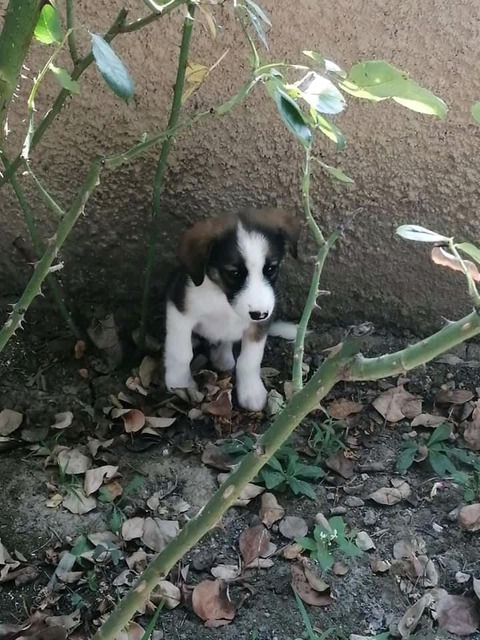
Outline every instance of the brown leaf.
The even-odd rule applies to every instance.
[[[161,552],[178,534],[180,530],[178,521],[164,520],[157,518],[146,518],[141,539],[144,544],[149,548],[157,552]]]
[[[325,462],[326,466],[340,475],[344,478],[349,479],[353,477],[354,473],[355,461],[351,459],[346,457],[343,450],[339,450],[336,454],[327,458]]]
[[[214,577],[227,581],[231,581],[236,579],[240,575],[241,571],[240,567],[236,565],[230,565],[222,564],[211,568],[211,572]]]
[[[327,606],[333,603],[333,599],[330,594],[328,587],[326,591],[319,592],[312,587],[306,576],[304,567],[300,564],[292,564],[291,566],[292,580],[291,585],[296,594],[306,603],[317,607]]]
[[[458,517],[458,521],[463,530],[474,532],[480,530],[480,503],[473,503],[462,508],[459,512]]]
[[[407,418],[412,419],[421,413],[421,407],[422,403],[421,399],[405,390],[402,384],[384,392],[373,401],[373,406],[382,416],[388,422],[394,423]]]
[[[81,622],[81,617],[80,610],[78,609],[72,613],[68,615],[55,616],[47,617],[45,620],[45,624],[50,627],[59,627],[69,632],[78,627]]]
[[[434,601],[430,593],[426,593],[412,606],[407,610],[398,625],[398,630],[402,638],[408,638],[415,629],[421,618],[426,607],[427,607]]]
[[[429,428],[434,428],[443,423],[446,422],[446,418],[441,416],[425,413],[421,413],[413,419],[411,423],[411,427],[423,426]]]
[[[476,451],[480,451],[480,401],[477,401],[475,408],[472,415],[472,420],[468,422],[463,435],[464,439],[472,450]]]
[[[262,520],[263,524],[269,528],[276,522],[281,519],[282,519],[285,514],[285,510],[278,502],[275,496],[271,493],[263,493],[261,500],[261,506],[259,515]]]
[[[145,522],[145,518],[138,517],[134,517],[125,521],[122,526],[122,538],[126,541],[128,541],[141,538],[144,528]]]
[[[264,492],[264,487],[261,487],[252,483],[248,483],[242,490],[239,496],[233,504],[232,506],[247,506],[251,500]],[[217,477],[219,483],[221,484],[228,478],[230,474],[224,474],[220,473]]]
[[[7,409],[3,409],[0,413],[0,436],[8,436],[21,426],[23,418],[23,414],[13,410]]]
[[[118,471],[118,466],[106,465],[98,468],[90,469],[85,472],[84,489],[85,495],[88,496],[96,492],[102,485],[104,481],[112,479]]]
[[[473,634],[477,629],[480,624],[480,614],[476,603],[474,599],[453,595],[445,594],[436,604],[436,608],[439,625],[451,633],[462,636]]]
[[[231,390],[229,389],[220,392],[216,399],[210,402],[203,405],[202,408],[203,412],[214,416],[223,417],[230,417],[232,412]]]
[[[170,427],[176,422],[176,417],[155,417],[145,416],[145,424],[153,429],[165,429]]]
[[[285,547],[282,551],[282,558],[289,560],[295,560],[300,558],[304,549],[297,543],[292,543]]]
[[[408,497],[412,491],[410,487],[405,481],[398,487],[383,487],[370,494],[369,498],[380,504],[387,505],[393,505]]]
[[[349,570],[348,566],[344,563],[342,562],[335,562],[332,568],[332,572],[336,575],[339,576],[343,576],[347,574]]]
[[[86,346],[85,341],[81,340],[77,340],[74,347],[74,355],[75,359],[81,359],[84,355],[86,348]]]
[[[150,386],[153,374],[157,366],[155,359],[150,356],[145,356],[142,361],[139,368],[139,375],[141,383],[146,389]]]
[[[279,531],[285,538],[289,539],[293,539],[306,536],[308,532],[308,527],[304,519],[300,517],[294,516],[285,516],[279,525]]]
[[[270,532],[262,525],[257,525],[242,532],[239,539],[239,549],[245,564],[248,565],[256,559],[264,555],[268,548],[270,540]]]
[[[387,562],[377,557],[373,557],[370,562],[370,567],[373,573],[383,573],[389,570],[390,566],[391,565]]]
[[[328,405],[327,410],[329,414],[332,418],[340,420],[344,419],[353,414],[359,413],[362,410],[363,406],[361,403],[355,402],[345,398],[343,398],[334,401]]]
[[[438,246],[435,246],[431,252],[431,258],[434,263],[439,265],[444,266],[456,271],[464,272],[464,267],[469,272],[473,280],[480,281],[480,274],[478,271],[476,264],[471,261],[466,259],[461,261],[453,254]]]
[[[144,414],[140,410],[136,409],[131,409],[126,413],[122,415],[124,422],[124,428],[127,433],[135,433],[139,431],[144,427],[146,419]]]
[[[150,600],[154,605],[158,605],[163,601],[165,607],[170,610],[175,608],[180,604],[181,598],[181,593],[179,588],[172,583],[166,580],[160,580],[153,590],[150,595]]]
[[[224,452],[223,452],[221,448],[212,443],[208,443],[203,451],[201,461],[206,465],[219,470],[229,472],[235,461],[233,458]]]
[[[442,404],[464,404],[472,399],[474,395],[471,391],[463,389],[440,389],[437,393],[435,398],[437,403]]]
[[[55,423],[50,428],[61,430],[68,428],[72,424],[74,416],[70,410],[65,412],[55,414]]]
[[[73,449],[63,448],[58,454],[57,461],[62,470],[63,473],[71,475],[84,474],[92,465],[92,461],[90,457],[85,455],[78,449]]]
[[[87,497],[81,488],[77,488],[71,491],[64,497],[62,506],[72,513],[82,515],[93,510],[97,505],[97,501],[93,496]]]
[[[39,569],[29,564],[28,566],[17,569],[6,573],[2,573],[0,577],[0,584],[14,581],[16,587],[28,584],[36,580],[40,573]]]
[[[198,584],[194,589],[192,595],[192,607],[195,614],[203,620],[209,626],[223,626],[228,624],[234,619],[236,612],[234,604],[227,598],[226,591],[226,586],[223,580],[205,580]]]
[[[116,480],[107,483],[103,485],[102,491],[110,502],[114,502],[117,498],[123,494],[123,488],[121,484]]]

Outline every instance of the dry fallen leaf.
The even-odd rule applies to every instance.
[[[126,541],[128,541],[141,538],[144,528],[145,518],[138,517],[134,517],[126,520],[122,526],[122,538]]]
[[[480,612],[474,599],[460,596],[445,594],[436,602],[436,608],[439,626],[451,633],[461,636],[471,635],[477,630],[480,624]]]
[[[85,495],[88,496],[96,492],[101,487],[105,480],[111,480],[118,471],[118,466],[106,465],[98,468],[90,469],[85,472],[84,489]]]
[[[216,581],[206,580],[201,582],[193,589],[192,598],[192,606],[194,613],[204,621],[207,627],[218,627],[227,625],[234,619],[236,612],[235,606],[228,598],[226,594],[226,586],[223,580],[214,580]]]
[[[344,478],[348,479],[352,478],[354,474],[355,462],[353,459],[346,457],[343,450],[339,450],[338,452],[331,456],[327,458],[325,462],[326,466],[340,475]]]
[[[72,424],[74,416],[70,410],[65,412],[55,414],[55,423],[50,428],[61,430],[67,428]]]
[[[239,539],[239,549],[245,564],[248,565],[256,559],[265,555],[270,541],[270,532],[262,525],[257,525],[242,532]]]
[[[145,632],[143,628],[138,624],[134,622],[130,622],[127,628],[123,629],[120,633],[113,638],[113,640],[141,640],[144,636]]]
[[[176,417],[155,417],[145,416],[145,424],[153,429],[165,429],[170,427],[176,422]]]
[[[333,603],[333,599],[330,594],[330,589],[320,578],[318,582],[312,580],[312,573],[310,570],[307,578],[305,567],[302,565],[297,563],[291,565],[292,580],[291,585],[293,589],[301,599],[301,600],[310,605],[320,607],[327,606]],[[325,586],[326,588],[319,592],[310,582],[308,576],[317,586],[321,587]]]
[[[203,451],[201,461],[206,465],[221,471],[229,472],[234,463],[234,459],[223,451],[221,448],[212,443],[208,443]]]
[[[231,416],[233,407],[231,397],[231,390],[227,389],[220,392],[215,400],[212,401],[201,406],[203,412],[214,416],[227,418]]]
[[[113,480],[103,485],[102,491],[104,495],[111,503],[115,501],[118,497],[122,495],[124,490],[121,484],[117,480]]]
[[[139,431],[144,427],[146,420],[145,416],[140,410],[136,409],[131,409],[122,415],[125,431],[128,433],[135,433]]]
[[[226,582],[234,580],[240,575],[241,571],[239,566],[235,565],[230,565],[222,564],[211,568],[211,572],[214,577],[221,579],[226,581]]]
[[[361,403],[350,400],[345,398],[343,398],[334,401],[328,405],[327,410],[328,413],[332,418],[340,420],[344,419],[353,414],[359,413],[362,410],[363,406]]]
[[[474,395],[471,391],[463,389],[440,389],[437,393],[435,398],[437,403],[442,404],[464,404],[472,399]]]
[[[375,573],[383,573],[389,570],[390,566],[390,563],[381,559],[377,557],[373,557],[370,562],[370,566],[371,570]]]
[[[370,494],[369,498],[380,504],[387,505],[393,505],[408,497],[411,493],[411,489],[407,482],[403,482],[399,487],[383,487]]]
[[[464,269],[468,271],[472,279],[480,283],[480,274],[475,263],[467,259],[461,260],[451,253],[445,250],[443,247],[435,246],[431,251],[431,259],[436,264],[447,267],[455,271],[464,272]]]
[[[480,503],[474,503],[464,507],[460,509],[458,516],[458,521],[463,530],[474,532],[480,530]]]
[[[427,607],[434,601],[430,593],[426,593],[412,606],[407,610],[398,625],[398,630],[402,638],[408,638],[415,629],[421,618],[426,607]]]
[[[263,524],[269,528],[276,522],[281,519],[282,519],[285,514],[285,510],[278,502],[275,496],[271,493],[263,493],[261,500],[261,506],[259,515],[262,520]]]
[[[80,610],[78,609],[72,613],[68,615],[54,616],[48,617],[44,620],[46,625],[52,627],[60,627],[65,630],[69,632],[78,627],[81,622],[81,617]]]
[[[342,562],[335,562],[332,568],[332,572],[336,575],[339,576],[343,576],[347,574],[349,570],[349,566]]]
[[[421,426],[429,428],[434,428],[443,423],[446,422],[446,418],[441,416],[425,413],[421,413],[412,420],[411,425],[412,429],[414,427]]]
[[[153,374],[157,366],[156,360],[150,356],[146,355],[143,359],[140,365],[139,370],[139,375],[141,383],[146,389],[150,386]]]
[[[84,474],[92,465],[92,461],[90,457],[84,454],[78,449],[63,448],[58,454],[57,461],[62,470],[63,473],[71,475]]]
[[[0,436],[8,436],[20,427],[23,419],[23,414],[13,410],[7,409],[3,409],[0,413]]]
[[[358,531],[355,541],[356,546],[363,551],[368,551],[376,548],[374,543],[366,531]]]
[[[388,422],[394,423],[407,418],[412,419],[421,413],[422,401],[418,396],[415,396],[404,389],[403,385],[399,385],[384,392],[373,401],[373,406],[382,416]]]
[[[285,516],[279,525],[279,531],[284,537],[289,539],[293,539],[306,536],[308,532],[308,527],[304,519],[300,517],[294,516]]]
[[[97,502],[95,498],[91,496],[87,497],[81,488],[76,488],[74,491],[72,490],[64,497],[62,506],[72,513],[82,515],[93,510],[97,506]]]
[[[303,549],[298,543],[291,543],[285,547],[282,551],[282,558],[289,560],[293,560],[300,559],[301,555],[302,555]]]
[[[477,401],[475,405],[472,416],[472,420],[468,422],[463,434],[464,439],[472,450],[476,451],[480,451],[480,401]]]
[[[157,518],[146,518],[145,521],[141,538],[142,541],[146,546],[154,551],[159,552],[163,550],[178,534],[180,530],[178,521],[168,520],[164,520]]]
[[[240,494],[233,504],[232,506],[247,506],[251,500],[264,492],[266,488],[258,486],[252,483],[248,483],[242,490]],[[219,473],[217,477],[219,484],[222,484],[229,476],[229,474]]]
[[[168,580],[160,580],[153,590],[150,595],[150,600],[155,606],[163,602],[165,607],[170,610],[175,608],[180,604],[181,598],[181,593],[179,588]]]

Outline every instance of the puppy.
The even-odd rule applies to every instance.
[[[168,389],[196,387],[189,367],[193,356],[192,333],[198,334],[209,342],[211,363],[218,371],[232,371],[236,366],[236,387],[238,402],[245,410],[260,411],[266,403],[267,392],[261,380],[260,371],[267,334],[278,335],[291,339],[295,337],[296,327],[285,323],[272,323],[275,301],[275,288],[280,266],[288,247],[292,255],[296,258],[300,226],[293,216],[280,209],[249,210],[198,222],[183,235],[178,252],[180,267],[173,276],[167,294],[165,359],[166,385]],[[241,340],[241,351],[236,363],[233,352],[233,345]]]

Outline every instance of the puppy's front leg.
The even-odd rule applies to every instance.
[[[193,356],[192,339],[192,333],[193,327],[191,321],[188,316],[180,312],[171,301],[167,303],[166,326],[165,357],[165,380],[166,386],[169,390],[177,388],[192,388],[196,387],[195,383],[191,374],[190,365]]]
[[[237,361],[236,372],[237,394],[239,404],[244,408],[251,411],[261,411],[265,405],[267,397],[267,392],[262,382],[260,372],[266,339],[266,333],[261,326],[253,325],[243,333],[242,341],[241,352]]]

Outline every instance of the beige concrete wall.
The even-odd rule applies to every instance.
[[[365,212],[330,260],[325,284],[333,293],[324,305],[324,316],[344,322],[366,318],[418,328],[445,315],[452,317],[467,307],[461,278],[430,265],[425,246],[414,246],[393,237],[398,223],[415,222],[465,239],[480,240],[478,213],[480,130],[470,123],[469,105],[480,97],[480,3],[463,0],[453,4],[445,0],[406,0],[339,0],[325,4],[314,0],[262,0],[273,21],[270,60],[300,61],[302,48],[316,49],[346,67],[359,59],[385,58],[445,99],[451,109],[446,122],[409,112],[396,104],[349,102],[348,110],[337,119],[347,136],[347,150],[337,155],[328,141],[320,140],[316,151],[325,161],[340,164],[356,181],[356,188],[348,192],[319,173],[313,184],[313,201],[317,218],[329,229],[341,213],[363,205]],[[185,224],[199,217],[250,204],[271,204],[299,207],[298,177],[301,153],[278,119],[269,101],[259,87],[233,115],[221,120],[213,120],[178,136],[169,164],[155,287],[159,292],[174,254],[175,241]],[[137,34],[119,36],[114,45],[132,72],[136,85],[136,98],[128,108],[111,94],[93,67],[81,78],[81,94],[70,101],[33,157],[33,166],[62,203],[67,204],[84,176],[89,159],[96,153],[110,153],[125,148],[142,134],[165,127],[178,49],[180,18],[178,14],[166,17]],[[139,299],[156,152],[114,173],[104,173],[102,182],[62,253],[65,280],[85,308],[93,300],[105,299],[116,304]],[[209,65],[228,48],[228,56],[184,111],[191,114],[217,104],[237,90],[248,72],[243,38],[226,7],[215,9],[223,30],[214,44],[199,23],[194,30],[191,60]],[[11,194],[4,188],[0,193],[0,279],[2,298],[17,294],[28,271],[11,242],[26,234],[21,214]],[[81,25],[102,33],[122,4],[119,0],[106,3],[82,0],[77,11]],[[302,262],[288,267],[284,281],[289,313],[294,316],[303,301],[311,265]],[[25,102],[18,98],[11,120],[10,148],[15,149],[24,127]],[[36,105],[42,115],[58,87],[49,79]],[[36,199],[36,212],[44,229],[52,228],[49,215]],[[29,77],[48,53],[36,44]],[[137,0],[131,15],[140,15],[144,4]],[[89,45],[86,32],[80,38],[83,51]],[[22,94],[28,89],[29,80],[22,80]],[[0,0],[1,16],[7,0]]]

